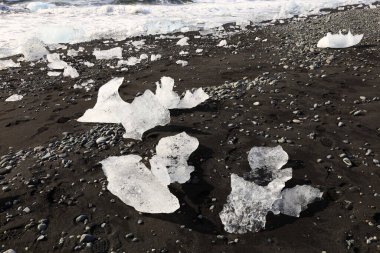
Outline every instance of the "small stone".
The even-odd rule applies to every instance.
[[[344,159],[343,157],[343,162],[349,167],[353,166],[352,165],[352,163],[350,159],[346,157]]]
[[[95,241],[96,239],[93,235],[87,234],[82,234],[80,238],[80,243],[87,243]]]

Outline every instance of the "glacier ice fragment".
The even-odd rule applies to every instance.
[[[327,33],[327,35],[318,41],[317,47],[322,48],[346,48],[354,46],[360,43],[363,38],[364,34],[358,35],[353,35],[349,30],[348,34],[342,34],[341,31],[337,34],[335,34]]]

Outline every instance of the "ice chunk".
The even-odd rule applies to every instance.
[[[23,95],[15,94],[13,95],[12,95],[5,100],[5,102],[12,102],[19,101],[23,99]]]
[[[169,109],[172,109],[177,107],[180,101],[180,97],[177,93],[173,91],[174,85],[174,79],[165,76],[161,78],[161,81],[156,83],[156,96],[162,105]]]
[[[252,180],[246,180],[234,174],[231,175],[231,192],[227,199],[227,202],[220,213],[220,217],[226,231],[230,233],[245,233],[249,231],[258,231],[265,227],[267,213],[273,209],[273,205],[275,201],[281,198],[281,190],[285,187],[285,183],[292,178],[292,168],[280,169],[288,162],[288,156],[281,146],[275,147],[253,147],[250,151],[248,157],[249,163],[252,170]],[[259,185],[263,183],[259,176],[264,176],[266,185]]]
[[[176,64],[183,66],[181,67],[184,67],[188,65],[188,62],[183,60],[178,60],[177,59]]]
[[[68,66],[64,69],[63,76],[68,76],[72,78],[76,78],[79,77],[79,74],[76,69],[71,66]]]
[[[338,34],[335,34],[327,33],[327,35],[318,41],[317,47],[322,48],[346,48],[354,46],[360,43],[364,35],[363,34],[359,35],[353,35],[350,31],[349,33],[345,35],[341,33],[341,31],[340,30]]]
[[[176,45],[181,46],[188,46],[189,45],[188,40],[189,42],[189,38],[187,37],[185,37],[181,39],[176,43]]]
[[[54,77],[58,76],[62,74],[62,72],[52,71],[48,71],[47,75],[53,77]]]
[[[192,153],[197,149],[199,145],[199,141],[195,138],[188,135],[184,132],[181,133],[174,136],[165,137],[160,140],[156,148],[156,154],[150,159],[151,171],[163,184],[168,185],[175,182],[182,183],[180,184],[187,182],[190,178],[190,174],[194,171],[194,167],[187,164],[187,161]]]
[[[93,86],[93,84],[95,81],[91,79],[90,79],[86,81],[80,84],[81,85],[76,84],[72,87],[75,89],[86,89],[84,90],[89,91]]]
[[[151,61],[153,62],[161,59],[162,56],[160,54],[154,55],[156,54],[152,54],[150,58]]]
[[[140,63],[141,61],[142,60],[136,57],[130,57],[126,60],[119,60],[117,65],[119,66],[117,67],[123,66],[121,65],[133,66]]]
[[[141,140],[144,132],[157,126],[162,126],[167,125],[170,121],[170,113],[168,108],[164,107],[156,97],[150,90],[146,90],[143,95],[135,98],[131,104],[125,107],[123,111],[114,112],[118,114],[122,124],[126,131],[126,133],[122,136],[125,138],[130,138],[134,139]]]
[[[209,95],[204,92],[202,88],[198,88],[198,89],[194,91],[194,93],[191,92],[187,90],[184,97],[181,100],[177,107],[179,109],[186,109],[193,108],[197,106],[205,101],[209,98]]]
[[[221,40],[217,46],[219,47],[223,47],[227,46],[227,41],[226,40],[222,40],[222,42]]]
[[[167,77],[162,77],[160,82],[156,82],[156,96],[163,105],[169,109],[187,109],[195,107],[209,98],[209,96],[204,92],[202,88],[197,89],[194,93],[189,92],[191,91],[186,91],[184,98],[181,99],[177,93],[173,91],[174,85],[174,79]]]
[[[171,213],[175,211],[180,207],[178,199],[170,192],[166,185],[162,184],[141,161],[142,157],[135,155],[126,155],[128,156],[114,157],[110,157],[100,162],[108,182],[107,189],[119,198],[126,204],[134,207],[137,211],[147,213]]]
[[[14,68],[22,66],[19,64],[21,63],[15,63],[14,61],[10,60],[0,60],[0,70],[1,70],[9,68]]]
[[[248,154],[248,158],[249,164],[252,169],[250,173],[249,172],[249,177],[257,183],[260,184],[264,184],[269,182],[278,177],[278,172],[279,174],[281,168],[286,164],[289,158],[287,153],[283,150],[281,146],[277,145],[279,146],[273,147],[253,147]]]
[[[266,186],[259,186],[254,182],[246,181],[245,179],[234,174],[231,175],[231,192],[227,198],[227,202],[224,206],[220,214],[220,217],[226,231],[230,233],[235,233],[242,234],[251,231],[256,232],[265,227],[267,213],[272,210],[272,207],[275,201],[281,197],[281,191],[285,185],[285,182],[293,176],[290,168],[282,171],[282,176],[272,181]]]
[[[122,48],[120,47],[116,47],[108,50],[98,50],[98,49],[93,52],[93,54],[96,58],[98,60],[102,60],[102,59],[106,60],[113,59],[121,59],[122,57]]]
[[[281,213],[290,216],[299,217],[301,212],[307,208],[307,205],[322,197],[323,193],[318,189],[311,186],[305,185],[298,185],[294,187],[289,189],[284,189],[281,194],[281,199],[276,200],[273,206],[273,213],[277,214]]]
[[[95,105],[92,109],[88,109],[83,116],[78,119],[79,122],[109,123],[121,123],[119,116],[117,114],[123,112],[123,108],[128,104],[120,97],[118,90],[123,82],[124,78],[114,78],[99,88],[97,101]]]
[[[23,54],[26,61],[34,61],[39,60],[43,58],[48,54],[49,54],[48,50],[46,49],[46,45],[40,40],[36,38],[30,38],[21,45],[23,45],[20,50],[22,54]]]
[[[80,122],[108,123],[121,123],[127,132],[124,135],[125,138],[141,139],[144,132],[159,125],[163,126],[170,122],[170,113],[168,109],[164,107],[152,92],[148,90],[141,96],[135,98],[131,104],[124,102],[117,91],[123,82],[123,78],[114,78],[99,89],[97,101],[93,109],[88,109],[82,117],[77,120]]]

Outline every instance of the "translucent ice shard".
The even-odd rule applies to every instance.
[[[275,201],[281,197],[281,191],[285,185],[285,182],[292,178],[292,169],[284,169],[281,177],[275,179],[266,186],[260,186],[253,182],[248,181],[234,174],[231,175],[231,186],[232,190],[227,199],[227,202],[224,206],[220,214],[220,217],[226,231],[230,233],[237,233],[242,234],[251,231],[256,232],[265,227],[267,213],[272,210],[272,207]]]
[[[354,46],[360,43],[363,38],[364,34],[358,35],[354,35],[350,32],[346,35],[341,33],[341,31],[337,34],[335,34],[327,33],[327,35],[318,41],[317,47],[322,48],[346,48]]]
[[[168,185],[175,182],[182,183],[187,182],[190,178],[190,174],[194,171],[194,167],[188,165],[187,161],[192,153],[197,149],[199,145],[199,141],[195,138],[188,135],[184,132],[181,133],[174,136],[165,137],[160,140],[156,148],[156,154],[150,159],[150,163],[152,172],[163,184]]]
[[[121,47],[118,47],[107,50],[95,50],[93,53],[97,60],[101,60],[103,59],[107,60],[112,59],[121,59],[122,57],[122,49]]]
[[[144,132],[157,126],[162,126],[167,125],[170,121],[170,114],[169,110],[160,103],[152,92],[147,89],[142,96],[136,97],[132,103],[127,105],[121,112],[118,112],[118,116],[122,124],[126,131],[123,138],[130,138],[134,139],[141,140]]]
[[[294,187],[289,189],[284,189],[281,194],[282,197],[275,202],[273,206],[273,212],[276,214],[282,213],[283,214],[296,217],[299,217],[301,212],[306,209],[309,204],[322,197],[323,193],[318,189],[308,185],[298,185]]]
[[[136,97],[132,103],[130,104],[124,101],[120,96],[118,90],[123,81],[123,78],[114,78],[99,89],[97,102],[93,108],[87,110],[83,116],[78,119],[79,122],[110,123],[121,123],[127,132],[124,135],[125,138],[141,139],[144,132],[159,125],[163,126],[170,122],[170,113],[168,109],[164,107],[151,91],[147,90],[142,96]]]
[[[12,95],[5,100],[5,102],[14,102],[19,101],[23,99],[23,95],[15,94],[13,95]]]
[[[279,146],[274,148],[266,147],[255,147],[250,150],[248,157],[249,163],[252,170],[252,180],[246,180],[234,174],[231,175],[231,192],[227,199],[227,202],[220,213],[220,217],[226,231],[230,233],[237,233],[241,234],[250,231],[256,232],[265,227],[267,213],[272,210],[273,205],[275,201],[281,198],[281,190],[285,187],[285,183],[292,178],[292,168],[280,169],[288,162],[288,154]],[[259,180],[259,175],[263,175],[267,177],[264,183],[269,181],[268,185],[258,185],[264,181]]]
[[[63,76],[68,76],[72,78],[76,78],[79,77],[79,74],[75,68],[74,68],[64,61],[61,60],[59,54],[55,53],[53,54],[48,54],[47,57],[48,63],[49,61],[48,67],[53,70],[64,70],[63,72]]]
[[[181,99],[177,93],[173,91],[174,85],[174,79],[167,77],[162,77],[160,82],[156,82],[156,96],[163,105],[169,109],[187,109],[195,107],[208,99],[210,97],[203,91],[202,87],[198,89],[193,93],[187,90],[184,97]]]
[[[47,51],[46,46],[43,42],[36,38],[32,38],[25,41],[20,49],[21,52],[24,56],[25,60],[30,61],[34,61],[39,60],[46,56],[48,53],[49,55],[48,49]]]
[[[187,46],[189,45],[188,40],[189,42],[189,37],[184,37],[180,39],[176,44],[176,45],[181,46]]]
[[[123,112],[124,108],[128,105],[120,96],[118,90],[123,82],[124,78],[115,78],[100,87],[98,94],[97,102],[93,108],[86,111],[83,116],[78,119],[79,122],[109,123],[122,123],[118,115],[118,114]]]
[[[162,184],[141,161],[142,157],[135,155],[126,155],[128,156],[114,157],[110,157],[102,161],[101,162],[103,170],[107,178],[108,183],[107,187],[110,192],[120,198],[124,203],[133,207],[139,212],[150,213],[171,213],[175,211],[180,207],[178,199],[170,192],[166,185]]]
[[[198,88],[198,89],[193,92],[193,93],[187,90],[184,97],[181,100],[177,107],[179,109],[186,109],[193,108],[197,106],[208,99],[209,97],[209,95],[204,92],[202,88]]]

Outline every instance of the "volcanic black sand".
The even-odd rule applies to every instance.
[[[0,237],[2,250],[13,249],[17,252],[146,252],[238,252],[329,252],[380,252],[380,166],[379,162],[380,110],[380,10],[365,8],[337,12],[323,16],[289,20],[241,31],[236,27],[227,24],[224,38],[187,32],[190,46],[181,47],[175,45],[179,38],[160,38],[154,36],[130,39],[126,41],[95,41],[79,45],[68,45],[68,49],[86,48],[79,56],[63,58],[79,71],[79,78],[49,77],[46,62],[22,63],[20,67],[0,71],[0,184]],[[242,176],[248,169],[247,152],[254,146],[272,146],[281,145],[290,157],[289,166],[293,168],[293,179],[286,183],[288,187],[298,184],[310,184],[324,192],[323,199],[313,204],[298,218],[268,214],[266,229],[260,232],[237,235],[225,233],[219,215],[229,193],[231,172]],[[152,215],[139,213],[106,190],[107,181],[98,162],[111,155],[135,154],[150,158],[159,139],[183,131],[199,139],[200,145],[188,162],[196,167],[190,181],[182,185],[171,184],[170,189],[180,200],[181,208],[173,214]],[[186,89],[204,87],[212,98],[192,110],[171,110],[171,122],[168,126],[155,128],[145,133],[141,142],[122,138],[123,127],[116,125],[78,123],[76,119],[94,105],[99,87],[114,77],[126,77],[119,94],[128,102],[146,89],[155,90],[155,83],[163,76],[173,77],[176,81],[175,91],[182,92]],[[118,46],[125,48],[123,58],[145,54],[162,54],[162,59],[154,62],[144,61],[123,71],[115,67],[118,60],[96,60],[92,53],[95,48],[109,49]],[[328,31],[337,32],[341,29],[351,30],[355,33],[364,33],[364,38],[360,45],[346,49],[317,49],[316,44]],[[89,79],[96,81],[92,90],[73,89],[73,85],[81,83]],[[16,93],[25,95],[20,102],[3,102],[7,97]],[[80,243],[81,234],[90,234],[97,239],[90,244]],[[145,39],[145,45],[138,50],[127,42]],[[178,59],[187,60],[190,65],[183,67],[175,63]],[[223,39],[227,40],[227,47],[215,46]],[[97,144],[96,140],[103,135],[108,141]],[[94,62],[95,67],[86,67],[82,61]],[[187,51],[190,55],[180,56],[179,51]],[[204,49],[200,55],[194,52],[199,48]],[[66,49],[56,50],[66,56]]]

